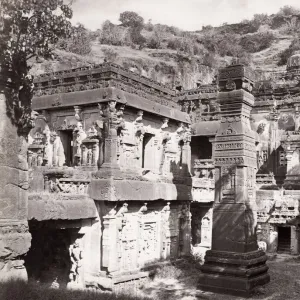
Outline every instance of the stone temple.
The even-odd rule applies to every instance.
[[[1,151],[5,156],[1,164],[0,243],[0,278],[32,278],[55,286],[75,288],[93,287],[107,290],[120,291],[140,284],[148,277],[151,267],[162,261],[178,259],[193,253],[205,258],[199,283],[200,289],[248,295],[256,286],[270,282],[265,252],[280,252],[299,254],[299,247],[300,149],[300,54],[295,54],[289,60],[286,72],[278,74],[271,80],[257,81],[254,72],[237,62],[220,70],[215,82],[190,90],[180,91],[170,88],[111,63],[44,74],[35,79],[35,94],[31,107],[38,113],[35,124],[28,137],[28,153],[18,153],[21,141],[13,142],[14,129],[1,119]],[[1,94],[1,109],[5,100]],[[20,162],[22,156],[28,160]]]

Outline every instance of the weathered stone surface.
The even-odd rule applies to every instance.
[[[146,200],[144,201],[165,200],[169,201],[178,200],[191,200],[191,195],[190,188],[187,186],[182,184],[162,183],[142,181],[128,180],[118,180],[112,181],[108,179],[93,179],[89,187],[89,193],[90,197],[96,200],[100,200],[117,201],[119,200],[123,201],[132,200],[139,201]]]
[[[31,236],[28,230],[27,218],[28,182],[27,159],[27,144],[24,137],[18,136],[17,131],[17,127],[12,124],[6,113],[6,100],[4,95],[1,91],[0,96],[0,175],[0,252],[0,280],[7,280],[11,278],[17,278],[26,279],[27,275],[24,267],[22,257],[26,254],[30,247]]]
[[[46,220],[56,220],[63,219],[72,220],[90,218],[97,218],[97,210],[95,205],[94,200],[84,195],[56,194],[49,194],[43,193],[41,194],[30,194],[28,204],[28,220],[34,219],[39,221]]]

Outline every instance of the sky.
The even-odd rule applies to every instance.
[[[287,5],[293,6],[300,9],[300,0],[76,0],[73,4],[73,21],[74,25],[78,22],[82,23],[88,28],[94,30],[100,28],[105,19],[117,24],[120,13],[127,10],[136,12],[144,18],[146,23],[150,18],[153,24],[159,23],[177,27],[184,30],[201,30],[203,25],[208,25],[217,26],[225,23],[236,23],[246,19],[251,19],[255,13],[265,13],[270,14],[278,12],[280,7]]]

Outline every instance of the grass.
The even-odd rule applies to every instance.
[[[119,294],[117,295],[112,293],[106,292],[100,292],[85,290],[86,291],[77,290],[55,289],[49,288],[42,284],[34,282],[15,281],[13,280],[6,283],[0,283],[0,299],[3,300],[75,300],[73,299],[80,300],[148,300],[151,298],[143,297],[137,297]]]
[[[156,269],[156,273],[152,281],[143,288],[144,295],[151,296],[151,299],[160,300],[197,300],[201,299],[214,300],[241,300],[246,298],[244,298],[207,292],[203,292],[197,289],[200,271],[199,269],[200,263],[193,259],[179,261],[172,264],[166,265]],[[270,256],[267,263],[269,267],[269,272],[271,279],[270,283],[256,289],[252,297],[247,300],[280,300],[284,299],[291,300],[300,300],[300,256],[283,255],[278,254]]]
[[[84,291],[46,288],[46,286],[32,282],[27,283],[20,281],[13,281],[3,284],[0,283],[0,299],[3,300],[104,300],[146,300],[150,299],[157,300],[196,300],[200,299],[217,300],[242,300],[243,298],[206,292],[197,289],[200,271],[200,262],[193,258],[187,258],[166,264],[166,263],[159,264],[154,268],[152,276],[136,294],[136,296],[120,294],[115,294],[107,292]],[[280,300],[284,299],[293,300],[300,300],[300,256],[293,256],[277,254],[270,257],[267,263],[269,267],[269,273],[271,277],[271,282],[265,286],[257,288],[253,296],[248,300]]]

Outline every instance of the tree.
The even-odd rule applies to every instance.
[[[85,28],[83,24],[78,23],[76,26],[72,27],[72,33],[71,37],[67,39],[63,38],[60,39],[57,45],[60,49],[66,50],[66,51],[81,55],[87,55],[91,53],[91,47],[92,33],[88,30]]]
[[[130,31],[130,34],[132,42],[142,47],[143,45],[146,41],[144,37],[141,34],[144,24],[144,19],[136,13],[131,11],[126,11],[122,13],[121,12],[119,19],[119,20],[122,24],[121,25],[125,27],[129,27]]]
[[[126,27],[130,27],[132,28],[138,26],[143,26],[144,20],[144,19],[135,12],[130,11],[126,11],[122,13],[121,12],[119,19],[119,20],[122,24],[122,26]]]
[[[300,10],[296,8],[291,6],[285,5],[284,7],[280,8],[280,10],[278,14],[278,15],[287,16],[296,15],[300,14]]]
[[[4,91],[6,98],[7,113],[13,123],[20,128],[27,128],[32,125],[31,110],[31,101],[33,94],[33,77],[29,75],[30,68],[29,60],[40,57],[46,58],[51,58],[53,47],[61,37],[67,38],[71,33],[71,23],[67,20],[72,17],[72,11],[69,5],[63,4],[63,0],[2,0],[2,4],[0,16],[0,54],[1,76],[4,87]]]

